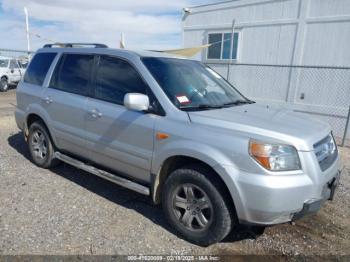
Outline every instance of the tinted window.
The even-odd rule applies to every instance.
[[[54,72],[50,86],[50,87],[64,91],[77,94],[83,95],[87,95],[89,90],[90,76],[91,76],[94,57],[93,55],[73,54],[64,54],[61,58],[59,63]]]
[[[141,78],[138,73],[130,64],[125,61],[120,59],[107,56],[101,56],[97,73],[96,78],[96,82],[95,97],[99,99],[119,104],[123,104],[125,94],[130,93],[139,93],[146,94],[147,87]]]
[[[28,83],[38,85],[42,85],[44,81],[46,75],[50,67],[52,62],[56,55],[56,53],[37,53],[33,58],[28,68],[24,77],[24,81]]]

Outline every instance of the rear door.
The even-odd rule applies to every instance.
[[[15,82],[19,82],[21,78],[21,74],[18,62],[14,59],[11,59],[10,62],[9,71],[10,69],[9,75],[9,79],[11,83]]]
[[[149,182],[154,138],[154,124],[158,116],[154,114],[148,114],[141,112],[131,111],[125,108],[123,104],[124,97],[126,93],[141,93],[150,95],[148,87],[134,67],[127,61],[122,59],[110,56],[101,56],[98,61],[96,70],[95,89],[94,98],[89,98],[87,106],[89,112],[86,123],[87,138],[90,155],[90,159],[98,164],[108,168],[122,173],[138,180]]]
[[[49,86],[42,94],[43,105],[47,112],[51,121],[50,125],[56,138],[56,143],[60,150],[66,151],[87,159],[85,122],[87,114],[87,97],[91,91],[91,77],[94,60],[94,55],[86,54],[76,54],[68,53],[62,55],[53,73]]]

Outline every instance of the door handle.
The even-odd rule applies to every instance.
[[[48,97],[45,97],[44,101],[48,104],[52,103],[53,101],[53,100],[50,96],[46,96]]]
[[[102,113],[100,112],[96,109],[92,109],[90,112],[91,116],[94,118],[98,118],[102,117]]]

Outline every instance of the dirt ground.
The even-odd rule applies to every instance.
[[[25,142],[15,123],[13,115],[15,104],[15,90],[0,94],[0,255],[37,254],[122,254],[126,255],[139,254],[161,254],[168,255],[209,254],[213,255],[248,254],[321,255],[350,255],[350,148],[340,148],[340,152],[345,169],[333,203],[328,201],[318,214],[307,217],[292,224],[285,224],[266,228],[265,233],[256,237],[247,232],[247,228],[242,228],[230,234],[223,242],[204,248],[189,243],[176,236],[164,219],[160,207],[154,206],[148,198],[115,185],[109,182],[67,165],[62,165],[51,170],[40,169],[30,162]]]

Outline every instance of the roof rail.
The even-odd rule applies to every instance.
[[[65,48],[82,47],[89,47],[93,46],[95,48],[108,48],[108,46],[104,44],[96,43],[54,43],[52,44],[46,44],[42,47],[45,48],[49,48],[58,47]]]

